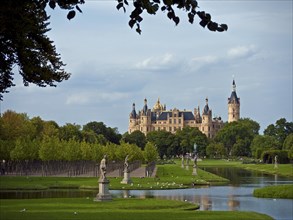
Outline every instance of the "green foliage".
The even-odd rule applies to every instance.
[[[275,161],[275,156],[277,156],[277,162],[280,163],[289,163],[288,152],[289,151],[283,150],[267,150],[269,151],[264,151],[261,156],[262,159],[264,163],[274,163]]]
[[[250,156],[251,154],[250,149],[250,145],[255,135],[257,135],[260,127],[258,123],[250,119],[240,119],[239,121],[226,124],[225,125],[217,134],[215,138],[215,141],[223,144],[226,150],[226,156]]]
[[[0,101],[2,98],[2,93],[8,92],[9,87],[14,86],[13,82],[14,74],[12,70],[16,64],[18,67],[19,73],[22,77],[25,86],[28,86],[30,82],[42,87],[48,86],[56,86],[55,83],[60,82],[69,78],[70,74],[64,71],[63,68],[66,65],[61,61],[53,43],[45,34],[49,31],[48,24],[49,16],[47,16],[45,8],[46,6],[46,1],[20,0],[8,1],[6,0],[1,2],[0,7],[0,19],[1,23],[0,36],[0,50],[2,55],[0,57],[0,70],[1,74],[0,87]]]
[[[289,151],[288,154],[289,159],[293,159],[293,133],[292,133],[288,135],[285,140],[283,144],[283,150],[287,150]]]
[[[154,15],[161,9],[161,11],[166,13],[168,18],[173,21],[175,25],[179,25],[180,19],[176,14],[174,8],[179,9],[187,13],[188,20],[192,25],[196,14],[200,20],[199,24],[204,28],[207,27],[211,31],[216,31],[220,32],[227,31],[228,27],[226,24],[219,24],[211,20],[211,15],[202,11],[197,11],[198,5],[197,1],[195,0],[192,1],[186,0],[179,1],[165,0],[161,2],[160,0],[140,0],[132,2],[134,8],[130,15],[129,25],[132,29],[136,24],[136,32],[141,34],[140,24],[143,20],[142,15],[143,12]],[[119,11],[122,8],[126,13],[126,6],[128,6],[128,2],[125,0],[118,0],[118,3],[116,7]]]
[[[89,132],[91,131],[95,133],[98,137],[101,135],[103,135],[106,140],[113,143],[118,144],[119,144],[122,137],[118,132],[118,129],[116,128],[111,128],[106,126],[103,122],[99,122],[93,121],[94,122],[90,122],[83,126],[83,130]],[[103,141],[102,139],[101,141]]]
[[[42,161],[60,160],[64,160],[65,158],[64,152],[62,148],[62,146],[59,139],[56,137],[51,137],[45,136],[42,141],[40,147],[39,152],[39,156]]]
[[[39,155],[38,154],[40,142],[37,140],[31,140],[27,138],[22,138],[16,140],[15,148],[10,152],[10,158],[13,160],[21,161],[28,160],[35,160],[39,159]]]
[[[152,143],[148,142],[146,145],[143,153],[144,159],[147,163],[150,162],[157,161],[159,155],[158,154],[157,148]]]
[[[293,184],[287,185],[286,183],[286,185],[268,186],[263,188],[257,189],[254,190],[253,194],[255,197],[268,198],[274,198],[289,199],[293,199]]]
[[[161,159],[166,155],[168,157],[170,157],[174,151],[179,148],[179,145],[176,136],[170,132],[164,131],[152,131],[147,134],[147,141],[152,143],[158,150],[159,155]]]
[[[67,123],[67,124],[59,128],[59,135],[60,139],[64,140],[68,140],[67,141],[73,138],[74,139],[80,141],[82,140],[82,135],[80,130],[81,128],[81,126],[79,125]]]
[[[141,131],[137,130],[135,131],[130,134],[128,134],[128,132],[124,134],[122,140],[127,143],[134,144],[135,144],[143,150],[146,144],[146,139],[145,135]]]
[[[285,118],[280,118],[282,119],[277,120],[275,124],[272,124],[267,127],[264,131],[265,136],[266,135],[275,137],[278,141],[280,146],[283,146],[283,144],[287,136],[293,133],[293,122],[287,122]]]
[[[208,145],[206,149],[206,153],[209,158],[222,158],[222,156],[226,154],[226,153],[223,143],[217,143],[213,141],[214,142],[212,142]]]
[[[197,146],[197,153],[201,156],[205,156],[206,154],[206,148],[208,144],[208,138],[197,128],[188,127],[184,127],[182,130],[178,130],[176,133],[176,137],[177,136],[180,143],[180,146],[182,150],[182,153],[194,152],[194,144],[198,145]]]
[[[35,132],[35,128],[28,118],[27,114],[23,113],[17,113],[13,111],[9,110],[5,111],[7,112],[4,112],[1,118],[1,128],[0,139],[14,141],[19,138],[31,138],[34,136]]]
[[[261,155],[264,151],[269,150],[275,150],[280,149],[280,147],[279,143],[276,138],[272,136],[262,135],[258,135],[256,136],[255,136],[250,146],[252,154],[253,157],[258,159],[261,158]]]

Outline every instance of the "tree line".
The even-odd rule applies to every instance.
[[[107,127],[103,122],[92,122],[88,123],[82,127],[75,124],[67,124],[63,126],[59,126],[55,121],[44,121],[39,117],[35,117],[31,119],[24,113],[18,113],[8,110],[0,117],[0,151],[1,159],[7,161],[11,160],[18,161],[30,160],[53,161],[78,161],[83,160],[96,161],[100,161],[106,153],[109,161],[122,161],[129,154],[129,161],[133,161],[137,160],[151,162],[157,159],[157,151],[154,145],[150,143],[146,144],[144,150],[134,144],[121,141],[122,136],[118,132],[117,128],[113,128]]]
[[[53,121],[45,121],[38,117],[30,118],[24,113],[18,113],[8,110],[0,117],[0,147],[1,159],[10,160],[40,160],[44,161],[61,160],[69,161],[86,160],[99,161],[105,153],[109,159],[120,161],[124,159],[127,154],[131,155],[130,159],[150,162],[157,159],[158,155],[161,158],[169,158],[193,152],[195,143],[197,146],[197,152],[200,157],[219,158],[251,157],[262,160],[266,158],[267,162],[272,162],[273,156],[278,155],[283,162],[293,159],[293,123],[281,118],[266,128],[263,135],[259,134],[260,124],[248,118],[241,119],[237,122],[225,123],[224,127],[219,131],[213,139],[208,138],[196,128],[186,127],[178,131],[174,134],[166,131],[154,131],[150,132],[146,135],[139,131],[128,134],[127,132],[121,135],[116,128],[107,127],[103,122],[98,122],[94,121],[82,126],[68,123],[62,126]]]

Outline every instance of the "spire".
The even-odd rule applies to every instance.
[[[147,105],[147,100],[145,97],[144,102],[144,106],[142,111],[144,115],[147,115],[148,106]]]
[[[233,77],[232,87],[232,91],[235,92],[236,92],[236,86],[234,78]]]
[[[209,112],[208,99],[207,97],[206,99],[206,104],[203,110],[203,114],[208,114]]]
[[[234,103],[238,104],[239,102],[239,98],[237,97],[236,88],[236,84],[233,76],[232,86],[232,90],[230,98],[228,99],[228,103]]]
[[[131,119],[132,118],[136,118],[137,116],[135,108],[135,103],[133,103],[133,108],[131,113],[130,114]]]

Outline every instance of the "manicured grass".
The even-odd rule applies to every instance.
[[[293,199],[293,184],[292,184],[285,185],[269,186],[263,188],[255,189],[253,193],[253,194],[255,197],[266,198],[278,198],[289,199]]]
[[[221,159],[203,159],[203,160],[198,162],[198,165],[201,166],[206,166],[204,167],[209,166],[238,166],[242,164],[242,162],[240,161],[231,160]]]
[[[121,184],[122,177],[116,178],[109,178],[110,182],[110,189],[173,189],[193,187],[195,185],[204,185],[224,183],[228,182],[228,180],[218,176],[199,169],[197,176],[192,175],[192,166],[187,170],[182,168],[175,164],[169,164],[167,165],[158,165],[157,174],[155,178],[131,178],[134,184]],[[35,177],[13,176],[0,176],[0,190],[8,190],[12,189],[16,190],[57,189],[98,189],[98,178],[90,177]]]
[[[241,168],[263,172],[270,174],[277,174],[279,175],[293,177],[293,165],[291,164],[278,164],[278,168],[274,168],[274,164],[241,164],[239,167]]]
[[[222,159],[217,160],[205,159],[202,161],[198,162],[199,166],[199,167],[204,166],[228,166],[232,166],[250,170],[253,170],[263,172],[270,174],[276,174],[284,176],[289,176],[293,177],[293,164],[278,164],[278,168],[274,168],[274,164],[244,164],[243,165],[241,161],[236,161],[230,160],[230,161]]]
[[[146,219],[159,220],[201,219],[208,220],[221,219],[225,220],[240,219],[249,219],[268,220],[273,219],[266,215],[253,212],[243,212],[237,211],[233,212],[229,211],[194,211],[194,209],[199,208],[195,205],[187,202],[153,199],[115,199],[110,202],[93,202],[92,198],[90,199],[83,198],[75,199],[77,198],[72,199],[39,199],[17,200],[0,200],[0,219],[11,220],[15,220],[19,219],[24,220],[37,220],[41,219],[47,220],[72,219],[76,220],[81,219],[91,220],[92,219],[112,220],[116,219],[123,220],[137,219],[142,220]]]

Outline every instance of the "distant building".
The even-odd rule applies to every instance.
[[[131,133],[137,130],[142,131],[145,135],[151,131],[158,131],[162,130],[174,133],[178,130],[180,130],[187,126],[192,127],[196,127],[209,138],[213,138],[216,134],[223,126],[223,122],[221,117],[216,117],[212,118],[212,111],[209,107],[208,103],[208,99],[206,97],[206,103],[201,115],[200,113],[200,107],[194,108],[194,112],[186,110],[179,110],[175,108],[168,111],[166,109],[166,105],[161,105],[159,98],[151,110],[149,109],[147,103],[147,99],[144,99],[144,105],[142,109],[137,114],[135,107],[135,103],[133,103],[133,108],[129,116],[129,123],[128,132]],[[237,98],[235,81],[233,79],[233,90],[231,96],[228,100],[228,122],[233,121],[237,121],[239,118],[240,99]]]

